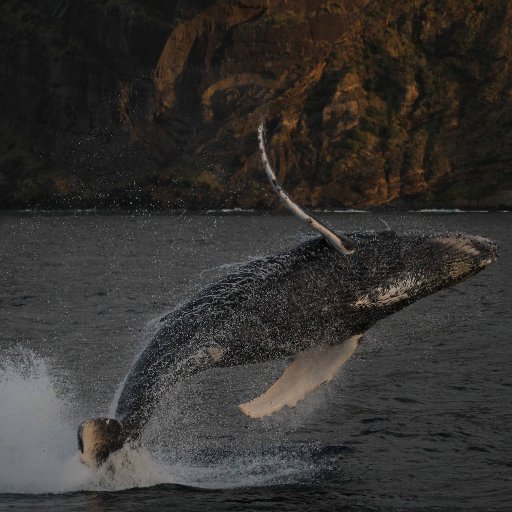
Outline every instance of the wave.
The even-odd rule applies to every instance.
[[[413,210],[409,210],[409,212],[414,213],[489,213],[489,210],[465,210],[454,208],[456,209],[444,209],[440,208],[442,209],[427,209]]]
[[[234,213],[253,213],[256,211],[253,209],[246,209],[235,207],[237,208],[227,209],[210,209],[205,211],[206,214],[210,214],[227,213],[229,214]]]
[[[371,211],[362,209],[313,209],[312,211],[316,213],[334,213],[347,214],[358,213],[363,214],[367,214],[371,213]]]

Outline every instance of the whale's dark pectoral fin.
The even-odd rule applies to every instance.
[[[258,137],[260,156],[268,178],[273,189],[285,207],[298,218],[305,222],[313,229],[322,235],[329,245],[342,254],[347,255],[354,253],[356,246],[355,241],[343,234],[337,233],[330,229],[325,225],[307,213],[293,201],[280,184],[271,166],[264,142],[264,125],[262,122],[258,129]]]
[[[239,406],[243,413],[252,418],[259,418],[271,415],[286,406],[293,407],[308,395],[322,385],[332,380],[340,369],[350,358],[357,348],[362,335],[357,335],[349,338],[339,345],[334,346],[316,347],[310,351],[302,352],[284,372],[278,380],[260,396]]]

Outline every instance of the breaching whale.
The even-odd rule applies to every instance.
[[[270,415],[286,406],[291,407],[321,385],[330,381],[356,350],[363,334],[377,322],[421,298],[453,285],[479,272],[496,259],[499,250],[493,241],[479,236],[457,233],[399,235],[391,231],[373,232],[336,233],[303,211],[290,199],[277,180],[268,159],[261,125],[258,132],[261,158],[271,184],[285,206],[323,236],[310,239],[287,251],[250,262],[203,290],[196,296],[161,319],[159,329],[135,362],[126,379],[118,401],[115,418],[86,419],[78,428],[78,442],[82,462],[96,467],[127,442],[137,442],[160,399],[172,385],[205,370],[266,361],[294,356],[294,361],[271,387],[260,396],[240,406],[242,412],[254,418]]]

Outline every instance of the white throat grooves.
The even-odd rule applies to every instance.
[[[269,162],[265,146],[263,133],[265,124],[261,123],[258,129],[258,136],[260,156],[262,160],[267,176],[274,190],[283,204],[297,217],[305,222],[314,229],[319,232],[334,249],[345,255],[352,254],[355,250],[355,243],[347,237],[336,234],[319,221],[309,215],[304,211],[295,203],[291,199],[283,189],[276,176]]]
[[[399,302],[408,298],[421,286],[422,282],[411,276],[407,276],[382,285],[372,290],[367,294],[357,300],[353,305],[357,307],[380,306],[385,306]]]

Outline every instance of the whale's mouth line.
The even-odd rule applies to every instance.
[[[481,268],[484,268],[488,266],[494,262],[497,258],[497,255],[496,257],[490,258],[487,259],[482,261],[480,264]]]

